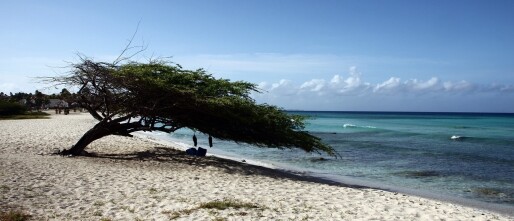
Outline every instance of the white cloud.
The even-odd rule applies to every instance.
[[[373,91],[375,93],[389,93],[387,94],[396,93],[408,93],[415,94],[431,92],[435,92],[439,91],[445,87],[441,84],[439,78],[433,77],[426,81],[415,79],[410,79],[402,82],[401,78],[395,77],[391,77],[386,81],[382,82],[375,85]]]
[[[336,85],[343,81],[344,79],[342,77],[338,75],[334,75],[330,82],[332,83],[330,84]]]
[[[406,84],[409,88],[410,89],[414,91],[418,91],[435,90],[438,88],[439,79],[435,77],[433,77],[427,81],[421,81],[417,79],[412,79],[407,81]]]
[[[370,84],[361,80],[361,76],[360,72],[358,72],[356,67],[352,65],[349,69],[348,77],[346,79],[339,75],[335,75],[331,78],[330,83],[330,87],[326,90],[330,90],[327,92],[332,92],[337,94],[346,95],[353,95],[360,94],[365,91],[369,89]]]
[[[322,79],[317,78],[305,81],[297,86],[291,81],[283,79],[276,83],[271,84],[264,82],[258,86],[268,91],[275,96],[301,94],[305,97],[309,92],[313,95],[322,96],[333,95],[331,96],[352,95],[368,96],[373,95],[385,95],[387,96],[398,95],[411,96],[409,95],[423,96],[428,94],[435,95],[443,95],[447,94],[452,95],[458,94],[481,93],[514,93],[514,85],[502,85],[498,84],[488,85],[484,85],[474,84],[464,80],[455,82],[449,81],[442,82],[438,77],[432,77],[427,80],[414,79],[404,80],[398,77],[390,77],[389,79],[379,83],[373,83],[367,82],[362,79],[362,75],[355,66],[350,67],[346,78],[338,74],[334,75],[330,80]]]
[[[493,83],[495,84],[492,84],[488,87],[483,90],[488,91],[497,91],[503,93],[513,93],[514,91],[514,85],[507,85],[499,84]]]
[[[287,88],[290,84],[291,81],[289,80],[283,79],[281,80],[277,83],[273,83],[271,86],[270,90],[279,90],[285,88]]]
[[[288,96],[293,95],[299,93],[299,88],[293,85],[291,81],[286,79],[282,79],[278,82],[274,83],[262,82],[258,84],[258,86],[261,90],[265,90],[263,94],[254,94],[257,96],[261,96],[264,94],[268,94],[274,96]]]
[[[455,82],[444,82],[443,85],[444,90],[448,92],[466,92],[474,90],[475,86],[469,82],[462,80],[463,81]]]
[[[502,85],[498,90],[502,92],[507,92],[507,93],[511,92],[510,93],[514,92],[514,85]]]
[[[303,89],[308,90],[314,92],[318,92],[325,87],[325,80],[323,79],[313,79],[304,83],[300,86],[300,89]]]
[[[374,87],[373,92],[377,93],[384,92],[389,92],[394,91],[399,89],[401,85],[400,78],[392,77],[386,81],[382,83],[380,83],[375,86]]]
[[[509,94],[503,97],[514,97],[514,85],[507,85],[498,84],[488,85],[485,80],[512,82],[511,77],[500,76],[496,75],[486,79],[471,75],[467,78],[466,71],[472,71],[463,66],[458,73],[439,72],[440,76],[444,76],[449,79],[444,79],[433,74],[434,67],[453,67],[451,62],[433,60],[425,60],[421,58],[397,58],[327,55],[297,54],[263,53],[249,53],[251,54],[203,55],[177,56],[172,59],[190,69],[203,67],[217,77],[254,82],[263,82],[258,85],[265,92],[261,94],[253,94],[254,98],[259,101],[299,109],[310,106],[314,110],[326,105],[327,109],[363,109],[376,103],[381,103],[380,107],[389,100],[398,106],[391,106],[391,110],[406,103],[413,105],[421,105],[425,103],[428,111],[433,103],[428,101],[448,100],[450,96],[459,101],[466,100],[473,100],[479,97],[498,97],[496,93]],[[384,70],[394,71],[395,75],[387,75]],[[447,105],[453,105],[459,102],[450,101]],[[363,67],[363,74],[356,67]],[[412,77],[412,72],[416,72],[416,78]],[[339,72],[349,67],[346,72]]]

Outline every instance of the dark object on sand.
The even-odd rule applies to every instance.
[[[197,156],[201,156],[202,157],[206,156],[207,149],[205,149],[201,147],[199,147],[197,152]]]
[[[202,157],[206,156],[207,151],[208,150],[201,147],[198,147],[198,149],[191,147],[193,148],[190,148],[186,150],[186,154],[192,156],[198,156]]]
[[[186,150],[186,154],[194,156],[196,156],[198,151],[197,152],[196,148],[190,148]]]

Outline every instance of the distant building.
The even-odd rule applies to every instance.
[[[62,107],[67,107],[69,106],[67,102],[63,100],[57,99],[49,99],[49,104],[46,106],[49,108],[55,108],[59,107],[64,108]]]
[[[22,99],[17,102],[22,105],[26,105],[27,104],[27,100],[26,99]]]

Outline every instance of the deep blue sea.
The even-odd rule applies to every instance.
[[[502,204],[506,206],[514,206],[514,114],[446,113],[364,112],[304,112],[290,112],[290,113],[308,116],[305,129],[333,147],[340,156],[336,158],[292,149],[278,149],[260,148],[232,142],[214,140],[214,148],[208,148],[208,152],[237,159],[242,159],[276,167],[288,169],[341,181],[387,189],[416,191],[488,203]],[[192,146],[192,131],[181,130],[173,134],[154,134],[161,139],[170,140],[188,146]],[[207,137],[197,133],[200,146],[207,147]]]

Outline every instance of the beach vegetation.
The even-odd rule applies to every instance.
[[[176,212],[172,212],[169,216],[170,220],[176,219],[180,217],[182,215],[180,213],[175,211]]]
[[[210,215],[215,216],[219,215],[219,212],[214,210],[209,210],[208,213]]]
[[[18,103],[6,101],[0,101],[0,116],[1,116],[20,115],[25,113],[26,109],[26,107]]]
[[[0,120],[16,120],[33,119],[49,119],[50,114],[43,112],[30,112],[24,114],[18,115],[0,116]]]
[[[304,130],[304,117],[287,113],[279,107],[267,104],[257,104],[251,97],[252,93],[262,93],[256,84],[243,81],[233,81],[215,78],[203,69],[189,70],[179,65],[164,59],[150,60],[146,62],[129,61],[130,57],[121,57],[112,62],[97,62],[83,56],[79,56],[79,62],[70,65],[70,71],[65,75],[43,79],[54,86],[65,86],[78,89],[77,96],[79,105],[86,110],[99,122],[88,131],[69,149],[61,152],[66,155],[86,155],[85,148],[93,141],[109,135],[131,136],[132,131],[160,131],[170,133],[182,128],[187,128],[221,140],[229,140],[251,144],[261,147],[288,148],[297,148],[310,152],[324,152],[335,156],[335,151],[319,139]]]
[[[27,107],[21,104],[15,102],[5,101],[0,101],[0,119],[42,119],[47,118],[50,114],[43,112],[37,111],[31,112],[27,111]]]
[[[10,189],[10,187],[6,185],[0,185],[0,188],[1,192],[8,192]]]
[[[237,215],[240,216],[244,216],[248,215],[248,212],[242,211],[240,212],[238,212]]]
[[[188,209],[184,209],[179,211],[170,212],[172,211],[165,211],[162,213],[168,213],[171,220],[172,219],[176,219],[183,215],[188,215],[192,213],[201,209],[208,209],[223,210],[231,208],[236,209],[258,209],[262,210],[266,208],[256,204],[243,202],[233,199],[226,199],[220,200],[216,200],[203,203],[196,207]],[[244,216],[249,213],[242,211],[237,214]],[[215,215],[218,213],[211,210],[208,214]]]
[[[32,216],[24,212],[17,210],[11,210],[9,211],[0,211],[0,221],[25,221],[30,219],[31,217]]]
[[[105,205],[105,203],[101,201],[96,201],[96,203],[95,201],[93,205],[96,206],[101,206]]]
[[[306,215],[300,220],[305,221],[313,219],[311,218],[313,217],[308,216],[310,215]]]
[[[224,210],[229,208],[240,209],[242,208],[247,209],[261,208],[262,207],[256,204],[241,202],[237,200],[231,199],[224,199],[222,200],[217,200],[204,203],[200,204],[201,205],[197,208],[204,209],[213,209]]]

